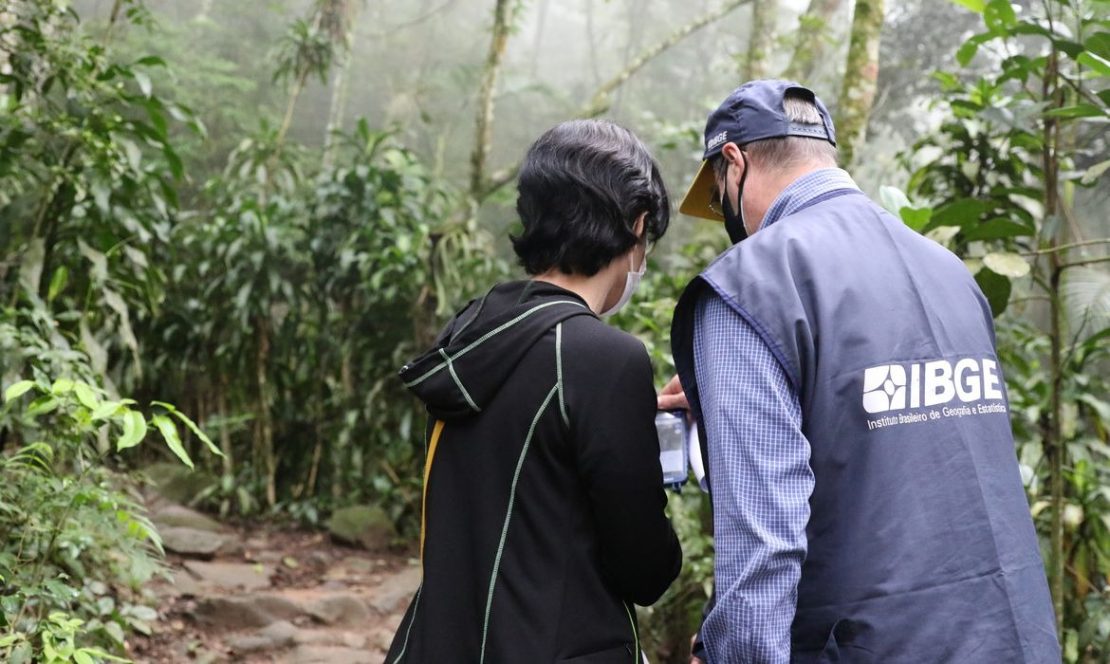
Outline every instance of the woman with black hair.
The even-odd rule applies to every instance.
[[[669,221],[669,201],[657,165],[642,142],[628,130],[607,121],[583,120],[563,123],[546,132],[529,149],[519,176],[517,207],[524,229],[512,244],[530,280],[500,284],[459,311],[430,350],[401,369],[401,379],[429,410],[420,553],[424,579],[396,633],[387,663],[638,663],[642,659],[634,604],[652,605],[678,575],[682,552],[667,517],[654,419],[656,402],[649,358],[641,342],[599,320],[627,303],[644,273],[648,245],[663,236]]]

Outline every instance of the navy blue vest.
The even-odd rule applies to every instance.
[[[707,288],[716,292],[759,333],[785,369],[799,395],[815,481],[792,640],[794,662],[858,662],[1059,663],[1060,655],[1050,598],[1038,544],[1018,470],[989,307],[971,275],[955,255],[911,230],[855,190],[840,190],[765,229],[723,254],[689,285],[676,310],[672,333],[673,352],[681,379],[696,414],[700,415],[693,365],[694,303]]]

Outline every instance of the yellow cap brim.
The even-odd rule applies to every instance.
[[[679,207],[679,212],[689,216],[716,221],[724,222],[724,217],[713,209],[713,204],[719,202],[713,200],[716,187],[715,176],[710,161],[703,161],[702,165],[689,188]]]

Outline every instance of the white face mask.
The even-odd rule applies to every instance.
[[[606,317],[610,316],[616,313],[629,302],[632,296],[637,289],[642,279],[646,272],[646,253],[639,270],[630,270],[627,274],[623,293],[617,302],[611,307],[601,313],[601,316]],[[635,249],[630,254],[630,268],[632,268],[634,259]]]

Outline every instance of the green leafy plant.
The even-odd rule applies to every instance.
[[[122,650],[127,631],[151,632],[149,624],[158,615],[146,606],[141,586],[160,570],[161,540],[139,504],[125,489],[127,482],[111,469],[114,456],[142,443],[150,430],[158,430],[165,445],[185,465],[194,463],[181,446],[178,423],[202,438],[216,455],[220,452],[192,421],[169,404],[152,402],[150,416],[138,409],[132,399],[113,399],[94,384],[66,378],[49,381],[38,378],[15,382],[4,390],[3,420],[23,443],[12,455],[0,456],[0,473],[6,479],[0,487],[0,575],[5,589],[0,594],[0,656],[6,661],[89,662],[108,659],[123,661],[102,649]]]
[[[967,40],[956,53],[960,66],[969,67],[977,58],[992,61],[987,73],[937,73],[945,119],[937,132],[920,140],[904,158],[912,173],[908,189],[916,204],[896,189],[884,189],[884,203],[911,227],[948,246],[965,260],[998,318],[1000,354],[1005,365],[1018,449],[1036,523],[1044,539],[1045,557],[1065,659],[1069,662],[1102,662],[1110,651],[1107,578],[1110,574],[1110,502],[1104,488],[1110,479],[1105,371],[1110,328],[1110,273],[1099,267],[1110,262],[1110,239],[1086,236],[1101,214],[1088,191],[1105,180],[1106,123],[1110,120],[1110,93],[1104,86],[1110,75],[1110,28],[1106,2],[1047,0],[1019,12],[1006,0],[956,0],[982,16],[985,30]]]

